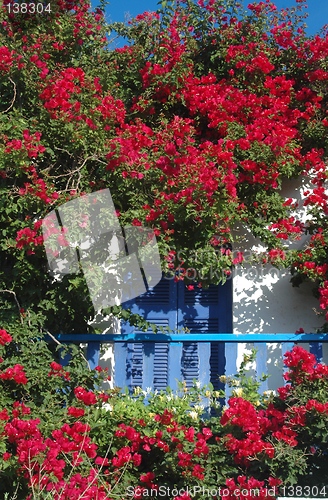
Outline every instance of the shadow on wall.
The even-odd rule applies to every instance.
[[[302,327],[306,333],[313,333],[324,324],[325,318],[316,314],[315,310],[320,311],[319,302],[313,295],[312,290],[316,284],[309,280],[303,283],[298,287],[293,287],[290,282],[291,276],[289,269],[277,269],[270,265],[263,266],[245,265],[245,268],[235,269],[233,277],[233,332],[242,334],[253,333],[293,333]],[[283,359],[280,344],[271,343],[267,345],[267,368],[270,375],[268,382],[268,388],[274,390],[285,384],[282,377]],[[302,179],[290,179],[283,182],[281,193],[286,199],[291,198],[300,204],[293,215],[304,223],[306,222],[306,209],[303,205],[303,191],[312,187],[307,184],[307,180],[303,177]],[[244,241],[240,249],[247,255],[250,250],[264,251],[265,249],[258,238],[254,238],[246,226],[236,230]],[[286,245],[291,249],[303,249],[311,237],[303,235],[301,240],[291,241]],[[253,344],[239,344],[237,365],[239,367],[243,354],[251,351]],[[328,346],[326,342],[323,346],[323,362],[328,364]],[[309,350],[309,344],[302,343],[302,347]],[[249,373],[255,375],[255,368]]]
[[[313,309],[320,310],[318,301],[311,292],[315,285],[312,281],[302,283],[299,287],[292,287],[290,281],[291,275],[288,269],[279,270],[270,265],[264,266],[258,266],[245,265],[244,269],[240,268],[236,270],[233,278],[234,328],[234,333],[293,333],[301,327],[308,333],[313,332],[325,322],[323,317],[317,316]],[[303,176],[301,179],[284,179],[280,193],[285,199],[291,198],[299,204],[298,208],[291,214],[304,223],[306,222],[306,207],[303,206],[304,190],[312,187]],[[255,250],[260,251],[266,251],[259,238],[254,238],[247,227],[239,227],[236,231],[244,240],[240,250],[244,251],[246,255]],[[310,239],[310,235],[303,235],[301,240],[283,242],[291,249],[303,249]]]
[[[233,301],[234,333],[295,333],[299,328],[303,328],[306,333],[313,333],[325,322],[324,317],[319,317],[314,310],[320,310],[318,300],[312,295],[313,282],[304,282],[298,287],[291,287],[289,270],[280,270],[267,266],[263,268],[248,265],[236,273],[233,279]]]
[[[251,279],[251,271],[255,272],[253,267],[248,266],[234,278],[234,300],[233,304],[234,322],[234,333],[295,333],[299,328],[303,328],[306,333],[314,333],[325,321],[323,317],[317,316],[313,309],[318,308],[318,301],[312,294],[313,282],[306,282],[297,288],[292,286],[290,282],[290,274],[288,270],[279,270],[268,267],[267,272],[263,271],[263,279],[258,278]],[[267,343],[267,372],[270,376],[268,380],[268,389],[275,390],[285,384],[281,374],[283,374],[283,358],[280,343]],[[250,353],[254,344],[238,344],[238,353],[237,366],[239,366],[244,352]],[[324,345],[323,354],[323,361],[328,365],[328,346]],[[309,350],[309,344],[302,343],[302,347]],[[251,370],[250,375],[254,375],[255,371]]]

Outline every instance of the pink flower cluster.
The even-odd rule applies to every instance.
[[[62,377],[66,380],[68,380],[70,379],[68,370],[65,372],[63,367],[59,364],[55,362],[52,362],[50,365],[52,369],[47,376]]]
[[[17,384],[21,384],[25,385],[27,383],[27,379],[22,366],[20,364],[16,364],[13,368],[9,368],[4,372],[0,373],[0,378],[4,380],[9,380],[13,379]]]
[[[36,132],[31,137],[29,134],[29,130],[27,129],[23,131],[23,137],[24,141],[14,139],[6,143],[5,153],[10,154],[12,153],[12,150],[26,150],[27,154],[29,158],[37,158],[38,154],[45,152],[45,147],[39,144],[40,140],[42,134],[40,132]]]

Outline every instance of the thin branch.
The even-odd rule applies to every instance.
[[[68,476],[65,480],[66,485],[63,486],[60,492],[60,496],[59,499],[61,497],[65,487],[67,485],[70,478],[73,473],[74,469],[77,467],[78,463],[77,463],[82,453],[83,448],[87,435],[88,431],[86,426],[86,429],[83,435],[83,440],[81,444],[80,448],[78,452],[78,455],[76,459],[74,459],[74,462],[69,464],[72,466],[72,467],[70,472]],[[87,425],[88,425],[90,417],[90,413],[88,411],[87,420]],[[81,498],[80,495],[78,499],[78,500]],[[64,456],[66,457],[66,455],[64,452]],[[85,493],[84,491],[83,494]]]
[[[74,155],[67,150],[62,148],[60,148],[56,146],[55,145],[55,149],[58,150],[65,152],[70,156],[72,157]]]
[[[14,497],[13,495],[10,500],[17,500],[17,494],[19,486],[19,484],[18,484],[14,493]]]
[[[30,318],[30,314],[29,310],[27,310],[28,316],[28,323],[29,327],[31,327]]]
[[[56,343],[61,346],[65,347],[65,345],[58,341],[48,330],[44,330],[50,337]],[[91,368],[88,361],[83,354],[84,353],[80,353],[82,357],[86,362],[88,366],[89,370],[90,372],[91,370]]]
[[[1,292],[5,292],[13,294],[18,308],[20,313],[21,307],[16,296],[16,293],[14,291],[8,290],[0,290],[0,294]],[[23,324],[23,319],[24,318],[20,317],[21,324]]]
[[[72,171],[70,171],[65,174],[61,174],[56,176],[55,175],[47,176],[50,178],[55,179],[69,175],[72,177],[72,173],[73,174],[80,171],[88,160],[92,159],[96,160],[98,158],[93,155],[88,157],[86,157],[81,166],[76,169]],[[56,149],[60,149],[62,148],[58,148]],[[65,151],[64,149],[63,151]]]
[[[9,77],[9,79],[14,86],[14,96],[12,101],[9,107],[4,111],[0,113],[1,114],[5,113],[11,109],[14,104],[16,97],[17,93],[16,89],[16,85],[14,81]]]
[[[94,160],[101,163],[105,165],[109,164],[108,163],[103,161],[98,158],[94,158]]]

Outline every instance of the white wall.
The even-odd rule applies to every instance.
[[[315,284],[310,281],[302,283],[299,287],[292,287],[290,281],[291,275],[288,270],[279,270],[270,265],[263,266],[257,265],[245,265],[244,269],[240,267],[233,273],[233,332],[237,334],[260,333],[294,333],[302,327],[306,333],[314,333],[325,321],[323,317],[316,314],[315,310],[320,312],[319,301],[311,294]],[[268,371],[271,375],[268,384],[270,389],[275,389],[283,385],[282,372],[282,357],[278,344],[268,344],[267,348],[268,358]],[[296,180],[287,180],[283,185],[282,194],[286,199],[291,198],[298,201],[300,206],[294,214],[305,223],[305,209],[302,205],[302,194],[306,186],[305,181]],[[239,234],[245,235],[245,241],[239,249],[246,252],[250,250],[263,251],[264,247],[244,229],[239,229]],[[303,236],[301,240],[289,243],[289,248],[302,249],[309,240],[311,236]],[[253,343],[238,345],[238,367],[242,359],[243,352],[249,352]],[[324,343],[323,350],[323,361],[328,365],[328,346]],[[308,344],[301,344],[304,348],[309,349]]]

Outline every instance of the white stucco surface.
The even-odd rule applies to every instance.
[[[237,334],[264,333],[294,333],[302,327],[306,333],[314,333],[325,322],[324,318],[315,313],[321,311],[318,300],[311,294],[315,284],[309,280],[296,287],[290,283],[291,275],[289,270],[277,269],[270,265],[263,266],[246,264],[244,268],[235,269],[233,276],[233,332]],[[271,376],[268,381],[269,389],[275,389],[283,385],[282,372],[283,366],[280,345],[272,343],[267,345],[268,367],[268,372]],[[299,205],[295,212],[297,218],[305,222],[305,211],[302,200],[302,193],[307,186],[304,178],[301,183],[299,180],[289,180],[284,183],[282,193],[285,197],[298,201]],[[239,229],[239,234],[244,234],[244,240],[239,249],[247,255],[250,250],[264,251],[260,241],[254,238],[244,229]],[[308,235],[299,240],[288,242],[288,248],[303,249],[311,239]],[[239,367],[244,352],[250,352],[253,344],[238,344],[238,358],[237,362]],[[323,361],[328,365],[328,345],[323,344]],[[303,348],[309,349],[309,344],[301,344]]]

